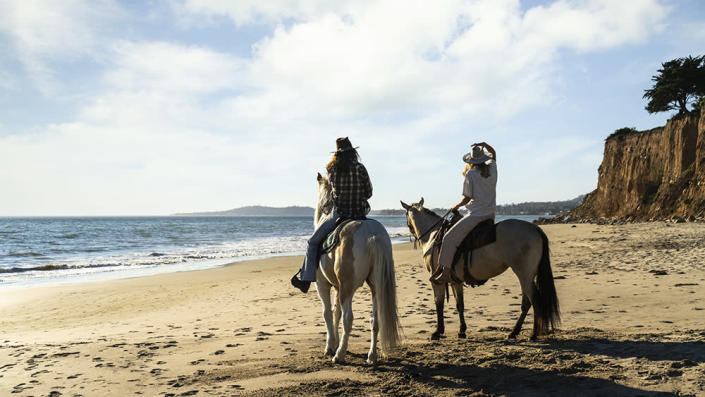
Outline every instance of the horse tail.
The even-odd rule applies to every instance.
[[[391,247],[391,243],[388,237],[385,239],[380,239],[381,236],[373,235],[368,241],[368,250],[372,265],[372,283],[375,289],[375,297],[377,308],[380,341],[383,352],[387,352],[398,345],[401,341],[401,326],[398,315],[394,264]]]
[[[537,288],[536,293],[540,311],[539,315],[543,320],[541,325],[545,334],[549,327],[554,330],[561,322],[559,304],[550,262],[549,249],[549,242],[548,238],[542,229],[537,226],[537,229],[541,237],[543,246],[542,251],[542,255],[540,260],[536,277]]]

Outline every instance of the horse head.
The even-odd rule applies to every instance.
[[[406,211],[407,225],[411,234],[416,238],[425,237],[421,234],[427,234],[427,229],[431,228],[432,226],[440,217],[432,211],[422,206],[424,203],[424,199],[422,196],[418,203],[407,204],[401,200],[400,202],[405,211]]]
[[[329,179],[325,177],[319,173],[317,174],[318,190],[318,197],[314,220],[314,224],[317,225],[324,214],[328,215],[332,211],[334,204],[332,193],[332,187]]]

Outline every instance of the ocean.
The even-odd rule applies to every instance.
[[[56,217],[0,218],[0,288],[124,278],[169,272],[195,270],[215,267],[238,261],[284,255],[304,254],[306,242],[313,230],[312,217],[166,217]],[[394,242],[409,241],[409,233],[404,216],[379,216],[374,218],[383,224]],[[533,220],[537,216],[513,216],[520,219]],[[508,217],[498,216],[498,221]]]

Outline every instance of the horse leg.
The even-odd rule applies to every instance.
[[[436,308],[437,320],[437,325],[436,329],[431,336],[431,340],[439,340],[444,333],[444,302],[445,284],[440,285],[432,283],[434,294],[434,299]]]
[[[334,363],[340,363],[344,362],[346,352],[349,338],[352,330],[353,315],[352,308],[352,301],[353,291],[347,291],[340,286],[338,299],[342,309],[343,329],[343,334],[333,360]]]
[[[464,315],[464,296],[463,285],[458,283],[451,283],[455,295],[456,303],[456,307],[459,316],[460,326],[458,337],[462,339],[466,338],[466,332],[467,328]]]
[[[533,276],[526,275],[519,276],[523,295],[528,298],[533,309],[534,317],[534,325],[531,340],[536,340],[542,333],[542,325],[544,320],[542,316],[543,312],[542,308],[540,306],[540,300],[538,296],[538,290],[533,280]],[[524,310],[524,305],[522,302],[522,313]]]
[[[541,305],[541,300],[539,296],[539,291],[536,285],[532,281],[533,291],[531,302],[533,307],[534,319],[533,334],[532,332],[531,340],[536,340],[536,339],[545,335],[546,327],[546,319],[544,313],[544,309]]]
[[[331,356],[333,356],[335,351],[336,350],[340,340],[339,336],[340,320],[342,315],[341,304],[340,306],[339,296],[340,292],[338,289],[335,303],[334,314],[334,343],[330,346],[332,346],[332,351]]]
[[[520,332],[524,321],[530,307],[531,307],[531,303],[529,299],[526,295],[523,295],[522,300],[521,309],[521,313],[512,331],[509,336],[510,339],[515,339]]]
[[[324,281],[317,281],[317,287],[318,293],[322,303],[323,311],[323,315],[326,325],[327,332],[326,333],[326,346],[325,355],[333,355],[335,351],[335,347],[337,344],[337,322],[335,330],[333,327],[333,314],[331,308],[331,302],[330,295],[331,285]]]
[[[371,289],[372,293],[372,307],[370,320],[371,340],[370,349],[368,355],[367,362],[370,364],[376,364],[378,356],[377,353],[377,340],[379,328],[378,320],[377,315],[377,304],[374,289]]]

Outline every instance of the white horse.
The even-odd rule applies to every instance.
[[[349,222],[341,229],[339,245],[327,254],[322,255],[316,279],[317,289],[322,303],[327,332],[325,355],[333,355],[333,362],[339,363],[344,361],[353,320],[352,299],[356,290],[367,282],[372,295],[372,308],[370,321],[371,333],[371,343],[367,361],[372,364],[377,361],[377,336],[379,332],[384,354],[397,345],[401,339],[401,329],[397,312],[395,274],[391,242],[385,227],[374,219]],[[317,177],[319,186],[318,201],[314,219],[316,227],[334,207],[330,182],[319,173]],[[337,298],[334,313],[331,306],[331,286],[337,290]],[[338,331],[341,315],[343,319],[343,334],[339,341]]]
[[[560,323],[559,305],[550,264],[548,238],[539,227],[529,222],[513,219],[508,219],[496,224],[496,241],[473,251],[469,272],[471,277],[481,281],[496,277],[511,267],[519,280],[523,295],[520,316],[509,336],[514,339],[520,331],[529,308],[533,306],[534,316],[533,339],[546,334]],[[406,212],[407,221],[410,231],[422,244],[428,271],[433,272],[437,263],[437,255],[432,247],[442,217],[423,207],[423,197],[420,202],[411,204],[401,203]],[[438,339],[444,331],[443,316],[444,287],[434,285],[434,295],[438,317],[437,328],[432,339]],[[463,305],[462,284],[451,282],[456,296],[461,324],[460,337],[465,337],[465,323],[463,315]],[[456,275],[464,282],[463,262],[462,257],[454,266]]]

